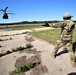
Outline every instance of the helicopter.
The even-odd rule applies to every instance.
[[[6,10],[8,9],[8,5],[5,9],[1,9],[0,11],[4,12],[3,13],[2,19],[3,18],[4,19],[8,19],[8,14],[15,14],[13,13],[7,13]]]

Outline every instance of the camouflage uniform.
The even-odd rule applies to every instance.
[[[62,22],[58,24],[61,28],[62,29],[60,37],[60,42],[58,42],[55,46],[55,51],[52,52],[52,57],[54,57],[55,59],[56,55],[56,54],[61,47],[65,45],[66,45],[67,50],[70,52],[70,58],[72,62],[73,60],[73,65],[74,67],[75,57],[72,47],[73,48],[72,44],[73,46],[72,41],[72,34],[74,27],[75,29],[75,24],[71,19],[67,20],[68,19],[65,20]]]

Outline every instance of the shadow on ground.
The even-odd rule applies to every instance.
[[[64,50],[56,54],[56,56],[59,56],[63,54],[68,53],[68,51],[66,50]]]
[[[68,75],[76,75],[76,72],[71,73],[67,74]]]

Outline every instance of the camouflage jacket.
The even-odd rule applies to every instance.
[[[72,40],[72,32],[75,27],[75,23],[71,20],[65,20],[65,21],[58,23],[59,27],[61,27],[61,33],[60,38],[63,40]],[[57,26],[57,25],[56,24],[56,26]]]

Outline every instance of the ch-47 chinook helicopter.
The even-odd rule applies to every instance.
[[[13,13],[8,13],[5,11],[9,8],[7,6],[5,9],[1,9],[0,11],[4,12],[3,13],[2,19],[3,18],[4,19],[8,19],[8,14],[15,14]]]

